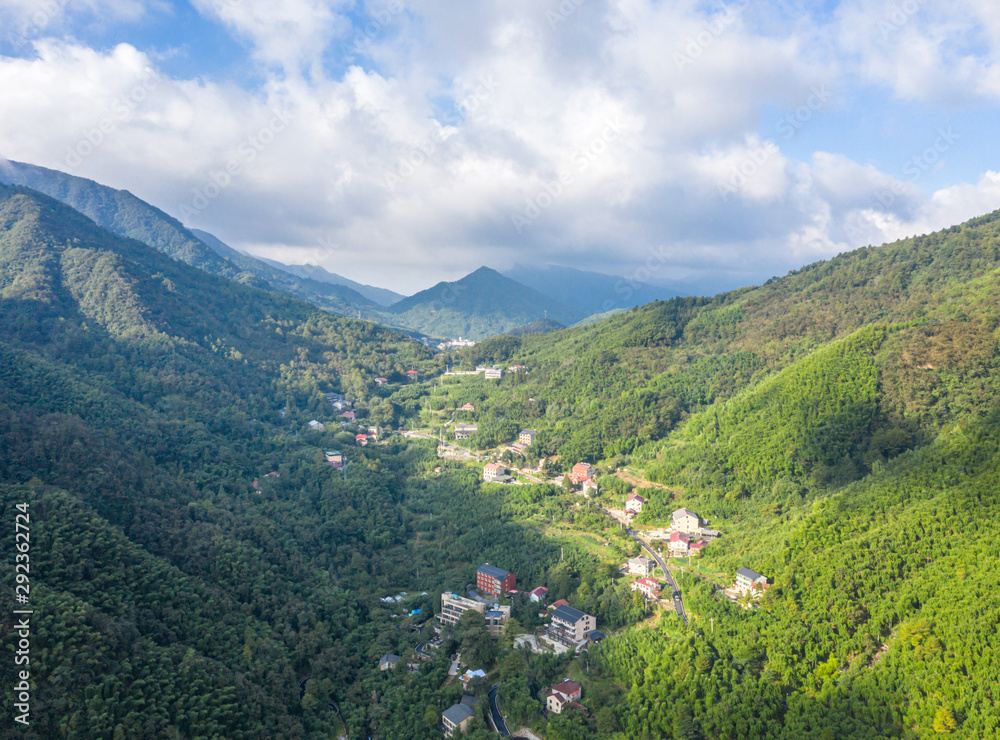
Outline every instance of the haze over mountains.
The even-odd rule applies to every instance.
[[[116,190],[84,178],[33,165],[0,161],[0,182],[33,188],[70,205],[112,232],[147,243],[174,258],[214,274],[295,296],[334,313],[361,318],[435,338],[465,337],[478,340],[548,319],[566,327],[593,315],[634,306],[679,294],[680,290],[566,267],[518,265],[504,275],[485,267],[457,281],[443,282],[407,298],[387,289],[361,284],[314,265],[287,265],[271,259],[259,259],[230,247],[209,232],[188,228],[159,209],[122,190]],[[551,328],[554,324],[536,324],[535,330]]]

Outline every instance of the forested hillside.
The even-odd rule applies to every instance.
[[[638,527],[663,527],[678,506],[691,508],[725,534],[706,548],[690,574],[679,575],[690,628],[665,611],[654,629],[629,629],[591,651],[600,665],[596,684],[625,687],[628,706],[579,731],[636,738],[851,738],[1000,737],[996,698],[996,624],[1000,619],[995,558],[1000,522],[996,485],[1000,471],[996,434],[1000,377],[1000,212],[939,233],[846,254],[764,284],[707,299],[675,299],[645,306],[592,325],[543,335],[495,338],[458,353],[465,364],[525,365],[498,381],[458,378],[428,392],[421,404],[430,411],[473,404],[468,420],[481,423],[473,443],[489,447],[521,428],[536,428],[538,444],[527,451],[529,462],[553,453],[564,470],[580,459],[599,464],[603,505],[621,507],[624,492],[635,489],[615,470],[640,470],[647,481]],[[720,595],[741,566],[766,574],[771,584],[758,609],[742,609]]]
[[[266,288],[299,298],[336,313],[355,316],[360,311],[370,320],[369,310],[376,308],[373,302],[348,286],[301,278],[230,248],[212,235],[198,236],[177,220],[126,191],[113,189],[90,180],[34,165],[16,162],[0,162],[0,183],[28,187],[51,196],[92,219],[97,224],[120,236],[138,240],[178,260],[197,267],[211,274],[225,277],[250,285]]]
[[[27,501],[32,520],[32,604],[36,612],[31,674],[37,686],[31,730],[4,729],[21,737],[328,737],[346,723],[354,736],[378,725],[368,714],[374,661],[400,637],[369,613],[384,588],[439,589],[446,578],[467,579],[469,562],[484,556],[474,539],[456,546],[466,529],[488,529],[516,550],[540,551],[519,529],[505,529],[488,500],[472,502],[469,481],[446,479],[447,501],[464,512],[448,530],[448,550],[412,551],[414,512],[431,506],[409,479],[425,463],[426,449],[388,446],[350,453],[345,476],[322,463],[322,450],[354,438],[337,425],[324,391],[350,393],[358,415],[391,425],[401,413],[370,392],[375,375],[401,378],[403,368],[433,369],[429,351],[414,341],[370,324],[324,315],[306,304],[210,276],[136,242],[121,240],[54,200],[25,189],[1,187],[0,196],[0,488],[6,512]],[[4,552],[13,572],[13,530],[7,529]],[[303,423],[317,417],[333,430],[310,432]],[[13,686],[12,661],[3,662],[3,685]],[[337,699],[340,717],[326,702]]]
[[[999,435],[1000,213],[933,235],[838,257],[761,286],[711,298],[679,298],[642,307],[584,328],[493,338],[453,355],[437,355],[411,339],[375,325],[326,314],[298,300],[214,276],[108,231],[47,195],[0,185],[0,494],[6,513],[25,502],[31,513],[32,727],[0,726],[3,737],[104,738],[440,737],[440,712],[464,693],[447,673],[450,653],[461,652],[490,675],[468,690],[481,695],[496,681],[507,715],[553,740],[564,738],[861,738],[998,737],[997,657],[1000,440]],[[415,670],[378,671],[387,652],[408,657],[430,638],[441,591],[462,589],[482,561],[516,571],[519,587],[539,584],[594,616],[609,638],[579,657],[532,654],[513,645],[514,635],[545,624],[525,595],[512,600],[515,619],[497,642],[469,620],[447,634],[442,649]],[[678,577],[690,623],[644,601],[617,568],[638,546],[602,512],[639,484],[648,502],[636,526],[662,527],[676,507],[689,506],[724,534]],[[523,427],[538,430],[528,458],[558,453],[562,469],[582,459],[598,464],[602,493],[589,500],[555,486],[480,484],[478,464],[441,461],[430,441],[412,441],[390,432],[449,417],[480,424],[471,442],[486,447],[507,442]],[[584,684],[587,711],[543,717],[529,691],[570,676]],[[741,566],[764,573],[772,583],[754,610],[719,596]],[[498,380],[441,374],[452,364],[524,365]],[[345,395],[356,418],[343,417],[325,394]],[[380,444],[355,446],[356,432],[375,428]],[[481,701],[470,738],[488,738]],[[7,572],[13,572],[13,527],[3,537]],[[325,464],[325,450],[343,451],[345,469]],[[4,662],[0,679],[13,686],[13,663]],[[406,591],[405,607],[383,599]],[[407,381],[410,368],[431,383]]]

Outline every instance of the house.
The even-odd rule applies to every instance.
[[[709,544],[707,540],[698,540],[689,544],[689,555],[699,555],[702,549]]]
[[[418,380],[419,374],[416,370],[412,370],[412,369],[405,372],[407,379],[412,382]]]
[[[718,538],[722,535],[719,531],[703,528],[699,529],[699,534],[704,538],[708,540],[713,540]]]
[[[325,427],[324,424],[314,419],[308,422],[309,429],[317,431],[324,431]]]
[[[379,661],[379,667],[380,671],[385,671],[390,669],[394,669],[401,659],[399,656],[392,654],[385,654]]]
[[[470,412],[475,411],[475,409],[474,405],[470,403],[467,403],[460,407],[461,412],[462,411]]]
[[[628,561],[628,569],[630,575],[636,575],[642,577],[646,577],[652,574],[655,567],[655,562],[650,558],[641,555]]]
[[[523,446],[529,446],[533,444],[537,432],[534,430],[523,430],[519,432],[518,439],[518,443]]]
[[[478,431],[478,425],[472,424],[455,424],[455,440],[461,440],[469,438],[472,434]]]
[[[466,731],[472,719],[475,715],[473,708],[463,703],[459,703],[451,706],[442,713],[442,722],[445,737],[452,737],[453,733],[457,730],[462,733]]]
[[[383,386],[387,384],[389,380],[383,377],[379,377],[375,379],[375,381],[378,386]]]
[[[508,367],[508,371],[513,372],[518,372],[523,371],[527,369],[524,365],[513,365]]]
[[[444,624],[457,625],[462,615],[469,610],[473,610],[485,615],[486,608],[486,604],[482,602],[464,597],[448,592],[443,592],[441,598],[441,611],[437,615],[438,620]]]
[[[326,450],[324,456],[326,463],[339,467],[343,465],[343,455],[339,451],[331,450]]]
[[[673,512],[671,525],[674,530],[691,534],[700,534],[700,517],[695,513],[685,508],[681,508]]]
[[[596,618],[581,611],[567,605],[561,605],[552,612],[550,625],[547,631],[550,635],[565,644],[578,644],[585,640],[587,632],[596,629]]]
[[[530,601],[537,603],[543,601],[548,590],[547,587],[541,586],[529,592],[529,597]]]
[[[382,427],[376,426],[368,426],[367,429],[368,436],[372,438],[377,438],[382,435],[383,431]]]
[[[469,695],[463,695],[460,701],[460,703],[469,707],[474,710],[478,705],[479,701],[478,697],[473,696]]]
[[[459,681],[463,684],[463,688],[467,688],[471,681],[478,678],[485,678],[486,674],[483,670],[479,669],[467,671],[459,677]]]
[[[346,411],[338,415],[338,418],[345,418],[349,420],[354,420],[356,416],[355,411]]]
[[[489,368],[486,368],[484,372],[484,378],[487,379],[497,379],[497,380],[502,378],[503,372],[499,367],[493,367]]]
[[[358,434],[355,436],[356,444],[359,446],[366,446],[368,443],[368,434]]]
[[[484,481],[490,482],[499,480],[501,476],[506,477],[506,469],[502,464],[496,463],[487,463],[484,467],[483,477]]]
[[[597,495],[599,491],[599,485],[591,478],[587,478],[582,481],[582,490],[585,496]]]
[[[735,586],[736,589],[745,592],[765,589],[768,585],[768,579],[764,576],[754,571],[742,566],[737,572]]]
[[[644,504],[648,502],[646,499],[636,494],[632,494],[626,499],[625,506],[625,511],[634,515],[641,512]]]
[[[547,607],[547,609],[552,610],[557,608],[561,606],[569,606],[568,602],[564,599],[560,599],[555,602]]]
[[[579,483],[587,478],[591,478],[596,474],[597,470],[591,465],[585,462],[581,462],[574,465],[571,471],[571,479],[575,476],[578,480],[574,483]]]
[[[504,606],[498,606],[485,612],[484,616],[488,633],[495,639],[498,638],[510,616],[511,608],[508,604]]]
[[[596,629],[586,632],[587,639],[589,643],[597,643],[602,641],[606,639],[606,635],[600,631]]]
[[[345,409],[350,409],[351,403],[344,400],[338,400],[331,403],[334,409],[334,410],[341,411]]]
[[[515,574],[485,563],[476,570],[476,588],[483,593],[495,596],[508,592],[515,588],[516,578]]]
[[[675,532],[670,533],[669,542],[669,549],[671,556],[683,556],[688,554],[689,546],[692,540],[691,536],[684,532]]]
[[[582,687],[578,684],[568,679],[560,683],[553,685],[547,694],[546,699],[546,707],[548,711],[556,714],[560,714],[564,708],[579,701],[582,696]]]
[[[653,600],[660,598],[661,584],[656,580],[647,578],[643,578],[633,582],[631,587],[633,591],[640,591],[647,598]]]

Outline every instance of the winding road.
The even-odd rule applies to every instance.
[[[499,684],[495,684],[487,694],[490,706],[490,715],[495,730],[503,737],[507,737],[511,735],[497,704],[497,695]]]
[[[678,597],[673,599],[675,611],[679,617],[683,619],[686,628],[688,625],[688,618],[684,609],[682,600],[679,596],[677,585],[672,575],[661,558],[646,541],[639,536],[633,529],[626,529],[627,533],[647,552],[660,568],[668,585],[673,593],[678,595]]]

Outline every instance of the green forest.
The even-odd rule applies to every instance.
[[[294,298],[198,269],[142,243],[113,234],[66,205],[26,188],[0,186],[0,477],[6,581],[13,587],[17,505],[30,511],[32,722],[23,728],[5,711],[0,728],[4,738],[438,738],[442,711],[469,693],[480,699],[467,737],[490,737],[486,693],[494,684],[510,728],[528,727],[544,738],[994,738],[1000,736],[997,544],[1000,540],[1000,368],[1000,212],[933,235],[845,254],[759,286],[717,296],[656,302],[576,329],[493,338],[447,355],[372,323],[329,314]],[[689,621],[637,594],[619,568],[639,547],[605,512],[635,488],[621,471],[640,473],[646,505],[635,526],[663,527],[680,505],[693,509],[724,535],[676,575]],[[526,458],[564,471],[580,460],[597,465],[602,493],[588,500],[560,486],[486,484],[476,463],[440,459],[433,441],[398,434],[411,428],[444,435],[453,419],[480,425],[469,446],[488,451],[529,427],[539,433]],[[513,617],[496,641],[475,612],[445,630],[430,655],[416,649],[435,640],[442,591],[463,591],[484,561],[516,573],[519,593],[505,598]],[[578,654],[534,653],[515,642],[549,621],[526,591],[540,587],[593,616],[607,638]],[[771,583],[755,608],[741,608],[720,594],[741,566],[763,573]],[[543,715],[544,691],[567,676],[583,685],[582,709]],[[12,704],[14,615],[6,610],[1,680]],[[493,364],[525,367],[498,380],[442,373]],[[454,654],[488,674],[463,688],[448,671]],[[342,416],[327,394],[350,401],[354,419]],[[373,430],[378,443],[356,446],[355,432]],[[378,670],[385,654],[402,656],[396,670]],[[344,469],[326,464],[328,449],[344,453]]]

